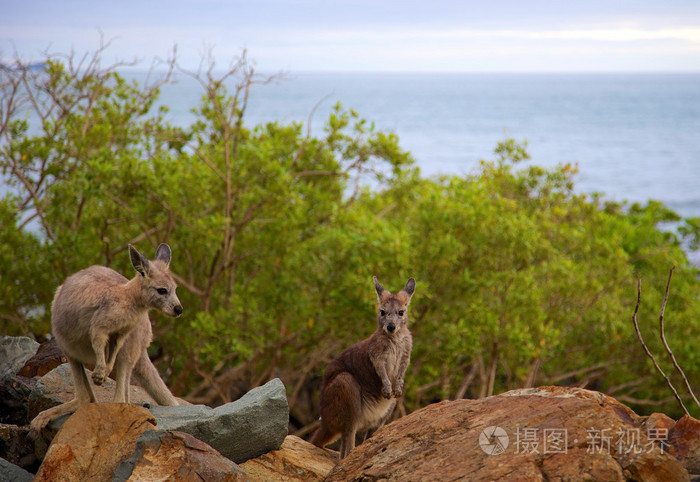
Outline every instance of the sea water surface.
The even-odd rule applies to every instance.
[[[379,129],[396,133],[404,150],[410,151],[424,175],[471,173],[476,169],[481,159],[490,159],[498,142],[508,137],[527,141],[532,164],[550,167],[562,163],[577,164],[580,172],[576,178],[576,191],[588,193],[599,192],[614,201],[636,201],[659,200],[686,218],[700,216],[700,74],[426,74],[396,73],[292,73],[271,83],[253,87],[245,119],[249,126],[271,121],[311,123],[312,134],[320,134],[329,114],[336,102],[353,109]],[[163,87],[160,103],[170,106],[169,120],[184,126],[195,118],[190,111],[199,101],[203,89],[192,78],[179,74],[176,84]]]

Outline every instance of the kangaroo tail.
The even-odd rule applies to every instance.
[[[149,394],[159,405],[168,406],[174,406],[179,405],[178,401],[172,394],[161,378],[156,368],[150,360],[146,351],[144,350],[134,367],[132,374],[137,384],[144,388]]]
[[[321,425],[315,432],[310,440],[310,443],[322,448],[327,444],[337,438],[337,434],[330,432],[321,420]]]

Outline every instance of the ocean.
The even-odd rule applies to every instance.
[[[245,121],[249,126],[271,121],[311,123],[312,134],[320,134],[333,106],[340,101],[345,109],[353,109],[379,129],[397,134],[403,149],[410,151],[424,175],[465,174],[475,171],[481,159],[491,159],[497,143],[507,137],[527,141],[532,164],[551,167],[561,163],[577,164],[576,191],[586,193],[597,192],[614,201],[645,202],[650,199],[658,200],[685,217],[700,217],[700,74],[430,74],[390,73],[292,73],[275,82],[253,86]],[[163,87],[160,101],[170,107],[169,120],[184,126],[195,119],[190,110],[198,104],[203,90],[193,79],[179,73],[176,84]]]

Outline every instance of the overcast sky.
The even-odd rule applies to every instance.
[[[306,71],[311,70],[360,71],[558,72],[563,71],[700,71],[700,0],[596,0],[574,1],[484,0],[478,1],[414,0],[245,0],[152,1],[38,0],[0,0],[0,58],[13,58],[17,52],[26,61],[41,59],[41,51],[86,53],[99,48],[101,38],[112,43],[103,58],[107,61],[140,59],[146,67],[156,57],[168,57],[176,44],[180,63],[187,68],[195,68],[208,50],[223,67],[245,48],[260,70]]]

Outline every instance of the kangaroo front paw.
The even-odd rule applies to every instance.
[[[392,393],[394,397],[399,398],[403,395],[404,389],[404,385],[403,380],[398,380],[394,387],[393,391]]]
[[[97,385],[102,385],[104,382],[106,377],[105,376],[105,372],[103,368],[95,368],[95,369],[92,374],[92,378],[93,382]]]
[[[382,389],[382,396],[387,399],[391,399],[392,395],[392,390],[390,385],[384,385]]]

